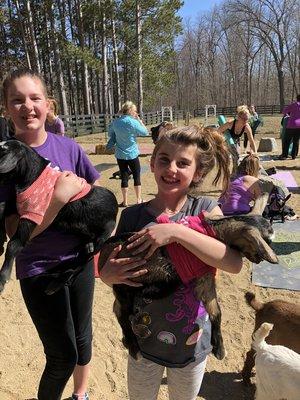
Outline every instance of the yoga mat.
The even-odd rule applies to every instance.
[[[259,160],[262,162],[273,161],[275,159],[274,156],[275,155],[263,154],[261,155],[259,155]]]
[[[286,186],[288,189],[293,188],[298,188],[298,185],[293,176],[291,172],[287,171],[281,171],[274,174],[270,176],[273,178],[283,181]]]
[[[141,156],[152,155],[153,150],[154,148],[154,144],[144,143],[139,143],[139,147],[140,153]]]
[[[273,226],[275,231],[275,238],[273,241],[272,246],[279,259],[279,264],[271,264],[266,261],[264,261],[259,264],[253,264],[252,273],[252,283],[258,286],[291,290],[300,291],[300,223],[299,219],[294,221],[287,221],[283,223],[279,222],[274,222]]]

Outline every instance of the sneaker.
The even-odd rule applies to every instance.
[[[89,397],[87,393],[86,393],[83,395],[72,394],[72,398],[71,396],[70,400],[89,400]]]

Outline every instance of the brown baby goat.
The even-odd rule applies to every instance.
[[[181,283],[177,273],[171,262],[165,247],[159,247],[143,266],[148,270],[147,274],[134,279],[134,281],[143,283],[143,287],[133,287],[122,284],[112,285],[115,297],[114,310],[123,332],[123,343],[133,357],[137,358],[139,351],[136,335],[144,339],[149,331],[134,310],[133,303],[139,304],[139,299],[147,298],[152,299],[165,297]],[[277,263],[277,256],[269,246],[270,239],[273,234],[273,230],[269,222],[261,216],[248,216],[216,217],[212,219],[205,218],[205,222],[211,226],[215,232],[217,239],[240,251],[243,256],[256,263],[266,260],[272,263]],[[195,291],[197,298],[202,300],[209,315],[212,325],[211,343],[213,348],[213,353],[218,359],[222,359],[225,355],[221,331],[221,312],[218,304],[215,283],[215,278],[213,274],[207,274],[197,279]],[[118,244],[123,244],[117,258],[132,257],[132,250],[126,248],[128,238],[134,233],[126,233],[121,235],[110,238],[102,248],[99,260],[99,271],[103,267],[111,252]],[[141,256],[146,255],[147,249]]]
[[[281,345],[291,349],[300,354],[300,304],[295,304],[281,300],[275,300],[263,303],[256,299],[254,294],[248,291],[245,296],[247,302],[255,311],[255,323],[254,332],[265,322],[273,324],[274,326],[269,336],[267,337],[266,342],[273,345]],[[246,358],[242,372],[243,382],[247,385],[251,385],[251,373],[255,363],[254,357],[255,351],[251,348],[247,353]]]

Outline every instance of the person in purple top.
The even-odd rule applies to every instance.
[[[63,122],[58,116],[58,105],[55,99],[50,97],[49,102],[49,109],[45,123],[45,129],[47,132],[51,132],[58,135],[64,136],[65,132],[65,127]]]
[[[296,101],[287,106],[283,110],[283,115],[289,115],[289,117],[286,128],[285,133],[283,144],[282,154],[279,159],[287,159],[289,150],[290,143],[293,142],[292,150],[291,155],[293,160],[297,157],[299,148],[300,128],[300,95],[297,95]]]
[[[45,84],[40,76],[29,70],[16,70],[9,74],[3,82],[3,97],[7,113],[13,121],[15,128],[15,136],[13,140],[19,140],[34,148],[40,155],[48,159],[52,167],[72,172],[65,172],[56,185],[53,197],[42,224],[36,228],[29,243],[16,259],[16,271],[25,303],[43,345],[46,358],[46,365],[39,384],[38,393],[38,400],[59,400],[67,382],[73,373],[74,387],[73,399],[88,399],[86,392],[90,358],[91,358],[92,324],[91,320],[94,282],[93,262],[89,262],[71,282],[51,296],[45,295],[45,289],[52,278],[43,273],[57,266],[65,260],[75,260],[82,250],[80,240],[77,236],[57,231],[49,226],[59,211],[67,201],[81,190],[79,180],[74,173],[84,178],[90,183],[98,184],[99,175],[77,143],[68,138],[56,135],[45,130],[45,121],[49,106]],[[15,193],[7,188],[0,191],[0,201],[15,201]],[[15,214],[6,221],[8,236],[13,234],[18,220]]]
[[[219,201],[220,207],[224,215],[245,214],[249,213],[251,210],[251,202],[255,201],[260,196],[261,192],[258,176],[259,176],[260,167],[259,158],[251,153],[243,159],[237,168],[237,172],[231,181],[228,190],[220,197]]]

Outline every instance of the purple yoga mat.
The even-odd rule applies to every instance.
[[[270,176],[276,179],[284,182],[287,188],[298,188],[298,185],[293,176],[291,172],[287,171],[283,171],[285,172],[278,172],[275,174],[274,174]]]

